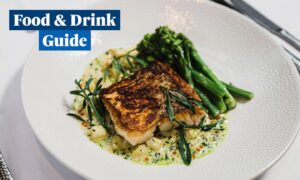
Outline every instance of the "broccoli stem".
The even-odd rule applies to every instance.
[[[198,53],[196,49],[194,47],[190,47],[192,48],[191,52],[191,56],[194,61],[196,68],[200,68],[197,70],[200,70],[210,78],[216,85],[217,86],[225,92],[225,98],[224,96],[225,103],[227,106],[229,110],[234,109],[236,106],[236,101],[234,98],[219,79],[215,74],[206,64],[201,58]]]
[[[197,71],[193,69],[191,69],[192,75],[195,81],[204,87],[210,92],[216,96],[220,98],[222,98],[225,94],[224,89],[220,88],[217,84],[212,81],[200,72]]]
[[[247,99],[252,99],[254,95],[252,92],[239,88],[231,84],[228,84],[224,82],[222,82],[230,92],[231,92],[233,96],[246,98]]]
[[[202,101],[204,106],[208,109],[208,113],[213,117],[215,118],[216,117],[220,114],[220,112],[218,108],[213,104],[207,96],[200,88],[194,87],[195,92],[196,92]]]

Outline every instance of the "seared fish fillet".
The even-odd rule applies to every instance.
[[[166,64],[159,62],[154,62],[147,67],[137,72],[128,78],[116,83],[105,89],[103,89],[101,98],[110,114],[116,130],[116,132],[133,145],[143,143],[153,136],[154,132],[158,126],[161,131],[166,131],[172,129],[173,125],[169,120],[165,104],[165,96],[160,87],[161,86],[171,89],[176,89],[181,91],[188,96],[198,100],[200,100],[198,96],[189,84],[185,81],[174,71]],[[176,119],[183,121],[188,124],[198,124],[200,120],[207,113],[198,107],[195,107],[196,114],[190,111],[190,110],[172,101],[173,106]]]

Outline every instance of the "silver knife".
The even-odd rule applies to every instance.
[[[246,15],[265,28],[286,42],[299,51],[300,51],[300,40],[299,40],[294,36],[286,30],[282,28],[267,18],[262,14],[255,9],[247,3],[242,0],[228,0],[233,7],[233,8]]]

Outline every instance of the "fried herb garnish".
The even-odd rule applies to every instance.
[[[131,75],[136,71],[139,69],[138,66],[139,65],[144,68],[148,66],[148,62],[147,62],[142,59],[135,56],[131,55],[132,52],[136,50],[137,49],[134,49],[130,50],[123,55],[119,56],[113,56],[113,59],[110,65],[108,65],[103,71],[103,75],[105,81],[110,75],[110,69],[114,69],[118,74],[119,75],[117,76],[122,75],[125,77],[127,77]],[[121,60],[125,60],[127,63],[127,65],[125,65],[119,61]]]
[[[96,125],[94,124],[93,123],[93,118],[95,117],[98,123],[104,127],[107,132],[111,132],[111,131],[105,119],[105,116],[103,108],[104,108],[100,103],[98,99],[98,97],[101,91],[102,85],[101,86],[102,78],[99,79],[96,83],[95,87],[93,91],[90,88],[90,84],[92,83],[93,79],[94,78],[89,78],[86,82],[84,87],[81,87],[81,81],[75,80],[75,84],[77,85],[78,89],[79,90],[76,90],[70,91],[70,94],[82,97],[83,98],[82,109],[86,109],[86,110],[88,114],[88,120],[85,120],[78,115],[73,113],[66,114],[78,120],[86,122],[90,124],[91,125]]]
[[[202,102],[193,98],[189,98],[187,95],[182,92],[178,90],[170,90],[164,87],[161,87],[162,91],[163,91],[166,98],[166,110],[168,114],[168,116],[171,122],[176,123],[179,125],[179,136],[178,145],[181,157],[184,163],[184,164],[189,165],[191,162],[191,153],[188,142],[187,142],[184,134],[184,130],[185,128],[192,129],[199,129],[202,131],[209,131],[216,127],[217,127],[224,122],[225,118],[221,118],[221,119],[214,123],[208,124],[206,122],[208,118],[208,115],[207,115],[203,117],[198,125],[188,125],[184,122],[176,119],[175,116],[174,110],[172,104],[171,99],[175,100],[177,103],[187,108],[193,112],[195,114],[194,105],[198,106],[203,109],[207,112],[202,103]],[[179,96],[174,94],[175,91]]]
[[[191,151],[189,145],[186,140],[184,133],[184,127],[180,126],[178,132],[179,132],[179,136],[178,145],[180,154],[183,161],[185,165],[190,165],[190,164],[192,160],[191,155]]]

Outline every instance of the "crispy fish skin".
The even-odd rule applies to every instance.
[[[113,120],[117,133],[121,135],[126,139],[135,138],[135,136],[139,136],[143,138],[128,141],[132,144],[146,140],[148,136],[152,137],[157,125],[160,125],[162,121],[167,122],[168,116],[165,105],[165,96],[160,87],[161,86],[171,89],[176,89],[181,91],[190,97],[195,99],[200,100],[198,96],[189,84],[180,77],[171,67],[166,64],[156,61],[151,64],[146,68],[139,71],[130,77],[112,85],[110,87],[103,89],[101,97]],[[196,113],[194,114],[188,109],[178,104],[174,101],[171,102],[174,108],[175,116],[186,122],[188,124],[199,124],[198,118],[206,113],[198,107],[195,107]],[[131,134],[131,137],[127,137]]]

